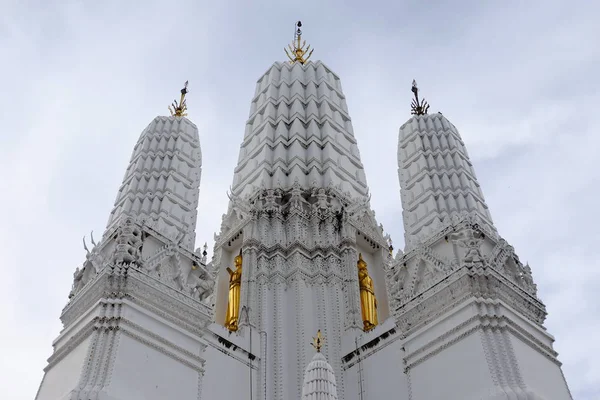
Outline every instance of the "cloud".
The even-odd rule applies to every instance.
[[[414,77],[434,111],[441,110],[459,129],[467,146],[498,230],[516,249],[521,259],[530,262],[541,296],[549,312],[546,327],[556,338],[555,346],[575,399],[597,399],[600,372],[593,356],[600,350],[589,333],[599,330],[598,292],[600,288],[595,209],[600,177],[596,164],[600,118],[594,107],[599,103],[600,83],[594,71],[600,60],[600,49],[593,40],[600,35],[595,18],[599,6],[591,3],[535,2],[504,2],[500,4],[434,2],[426,7],[422,3],[306,2],[282,6],[277,2],[252,3],[227,1],[208,4],[190,2],[147,2],[143,5],[119,2],[89,3],[67,2],[55,7],[10,4],[0,17],[0,41],[5,61],[0,67],[4,79],[0,102],[0,165],[6,173],[0,183],[0,205],[5,214],[0,235],[3,279],[9,283],[0,293],[0,318],[13,329],[0,332],[0,341],[11,344],[0,363],[0,391],[15,399],[31,399],[39,386],[51,343],[61,329],[58,317],[67,299],[74,269],[84,260],[81,237],[92,229],[101,236],[135,142],[143,128],[166,109],[186,79],[190,79],[190,118],[200,129],[203,165],[196,246],[207,242],[212,250],[212,238],[227,207],[226,193],[232,179],[255,82],[274,60],[283,60],[283,48],[291,38],[293,22],[302,18],[306,40],[315,47],[315,55],[340,75],[377,215],[394,239],[396,248],[402,247],[403,234],[396,157],[398,127],[409,118],[410,84]]]

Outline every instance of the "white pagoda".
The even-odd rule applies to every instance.
[[[545,307],[537,297],[529,265],[523,265],[512,248],[496,231],[463,142],[456,128],[441,114],[430,114],[414,83],[413,116],[400,128],[398,158],[406,249],[393,257],[391,243],[370,206],[370,195],[340,80],[324,63],[309,61],[312,51],[301,40],[300,22],[288,51],[289,62],[275,62],[257,82],[231,188],[229,205],[216,238],[212,260],[208,262],[206,248],[194,250],[201,167],[201,155],[197,127],[185,117],[187,82],[169,117],[158,117],[143,131],[134,151],[103,237],[88,250],[85,263],[75,271],[73,289],[61,316],[64,328],[57,339],[36,398],[40,400],[123,400],[202,399],[261,400],[324,399],[357,400],[572,399],[549,335],[544,328]],[[328,345],[314,353],[307,345],[315,331],[328,338]]]

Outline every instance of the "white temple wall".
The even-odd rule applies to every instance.
[[[515,336],[511,335],[510,342],[513,348],[520,371],[527,388],[539,395],[545,400],[566,400],[571,399],[571,395],[562,372],[560,366]]]
[[[169,398],[191,399],[198,398],[198,394],[201,388],[201,372],[190,365],[173,352],[157,343],[147,341],[143,342],[123,332],[117,337],[119,351],[114,354],[115,358],[113,370],[109,378],[110,383],[105,390],[110,400],[161,400]]]
[[[425,326],[410,333],[403,344],[410,389],[414,399],[432,400],[442,398],[452,400],[498,398],[494,396],[519,396],[524,399],[566,400],[571,398],[570,394],[551,345],[553,340],[544,330],[516,313],[504,303],[471,298]]]
[[[168,341],[172,345],[177,346],[196,355],[201,355],[203,346],[198,337],[167,321],[153,313],[126,300],[123,300],[124,305],[121,312],[121,318],[126,321],[124,325],[131,323],[137,325],[141,328]]]
[[[441,347],[441,351],[408,370],[409,388],[413,399],[426,400],[444,399],[449,400],[479,399],[484,397],[494,385],[487,364],[486,358],[480,337],[476,332],[445,348]]]
[[[423,351],[432,346],[435,342],[448,335],[447,334],[462,323],[478,315],[472,300],[467,300],[435,320],[426,326],[410,333],[406,339],[404,345],[408,356],[417,351]],[[477,322],[473,320],[473,324],[464,326],[465,329]]]
[[[403,341],[399,339],[397,333],[391,333],[390,328],[396,325],[392,321],[388,321],[384,326],[380,326],[368,333],[361,334],[345,346],[345,351],[359,349],[360,355],[355,355],[347,362],[343,375],[345,382],[345,400],[393,399],[402,400],[408,400],[408,385],[407,376],[404,372],[403,355]],[[372,346],[373,340],[379,338],[376,344]],[[381,336],[385,331],[391,334]]]
[[[423,328],[411,332],[403,344],[405,351],[403,355],[406,361],[408,386],[413,399],[427,400],[446,399],[450,400],[479,399],[494,386],[480,336],[473,329],[479,322],[472,317],[477,316],[477,309],[472,300],[468,300],[432,322]]]
[[[61,400],[67,398],[70,392],[76,388],[80,379],[86,360],[91,338],[90,335],[69,352],[56,364],[46,371],[35,400]]]
[[[402,340],[396,340],[386,346],[379,348],[374,352],[361,361],[363,380],[362,388],[364,395],[363,400],[376,399],[383,399],[390,398],[390,394],[395,393],[394,399],[399,400],[408,400],[407,375],[403,372],[402,347]]]
[[[86,325],[91,323],[94,318],[100,316],[101,312],[101,306],[97,303],[92,307],[85,313],[72,323],[64,328],[63,329],[53,343],[54,350],[56,351],[60,350],[63,346],[67,346],[75,335],[83,329]]]
[[[360,381],[359,376],[359,372],[358,363],[351,368],[346,369],[343,373],[345,384],[345,395],[344,400],[361,400]],[[336,379],[338,379],[342,376],[336,374]]]
[[[257,394],[259,387],[258,372],[255,370],[251,371],[250,367],[239,360],[227,354],[212,346],[208,346],[204,354],[206,360],[205,367],[206,372],[203,378],[202,400],[223,400],[228,399],[243,400],[258,399]],[[252,397],[250,390],[251,386],[250,381],[250,375],[252,375]],[[258,349],[260,345],[258,341],[256,348]],[[176,397],[172,396],[164,398],[171,398],[175,399]],[[191,399],[196,399],[196,397],[188,397]],[[178,397],[176,398],[183,399],[185,397]]]

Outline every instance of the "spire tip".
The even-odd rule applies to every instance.
[[[313,337],[313,342],[311,345],[318,351],[316,352],[320,352],[321,348],[323,347],[323,343],[325,339],[321,334],[320,328],[317,333],[317,338]]]
[[[301,38],[302,32],[300,28],[302,27],[302,21],[297,21],[295,25],[294,39],[290,45],[288,45],[288,48],[284,48],[285,53],[289,59],[291,64],[298,62],[301,64],[305,64],[309,59],[313,53],[314,49],[310,49],[310,45],[306,46],[306,41],[301,43]]]
[[[181,90],[181,95],[179,103],[175,100],[173,102],[168,108],[172,116],[182,117],[187,115],[186,110],[187,112],[187,105],[185,97],[188,92],[189,92],[187,88],[189,82],[187,79],[184,86]]]
[[[417,84],[415,79],[412,80],[412,86],[411,90],[415,96],[411,104],[411,115],[423,115],[427,114],[430,106],[424,99],[419,100],[418,93],[418,89]]]

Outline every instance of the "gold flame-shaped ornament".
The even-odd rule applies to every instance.
[[[294,39],[290,45],[288,45],[289,53],[287,48],[284,48],[284,50],[289,59],[291,64],[298,62],[301,64],[305,64],[311,56],[314,50],[310,48],[310,45],[306,46],[306,41],[301,42],[301,37],[302,33],[301,29],[300,29],[302,25],[301,21],[298,21],[295,26]]]
[[[319,329],[317,333],[317,338],[313,337],[313,343],[310,344],[319,352],[323,346],[325,339],[322,335],[320,329]]]
[[[187,86],[188,88],[188,81],[186,81],[182,90],[181,88],[181,95],[179,103],[175,100],[173,102],[168,108],[172,116],[182,117],[187,116],[187,105],[185,97],[188,92]]]

